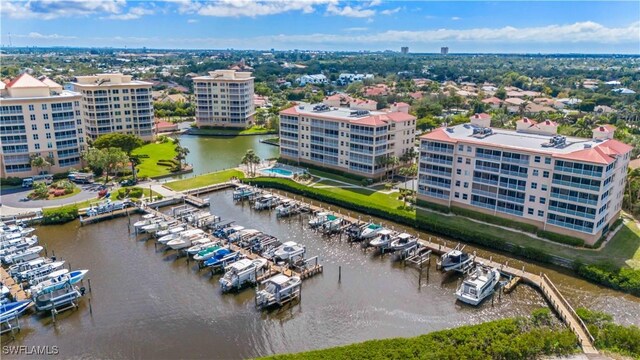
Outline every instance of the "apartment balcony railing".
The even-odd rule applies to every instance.
[[[579,231],[587,233],[592,233],[593,230],[587,227],[577,225],[564,222],[556,220],[549,219],[548,218],[547,223],[554,225]]]
[[[595,219],[595,214],[591,214],[583,212],[580,212],[560,207],[554,206],[549,206],[549,210],[551,211],[560,212],[566,214],[577,216],[590,219]]]
[[[552,182],[553,184],[576,188],[582,189],[599,192],[600,188],[599,186],[588,185],[566,181],[555,179],[553,179]]]
[[[524,204],[525,201],[524,198],[519,198],[511,196],[500,194],[498,194],[498,199],[514,202],[522,204]]]
[[[591,171],[561,166],[554,166],[554,171],[564,172],[576,174],[583,175],[600,178],[602,177],[602,172]]]
[[[596,206],[598,202],[599,201],[595,200],[580,198],[573,196],[564,195],[556,193],[551,193],[550,197],[553,198],[569,201],[575,202],[583,204],[592,205]]]

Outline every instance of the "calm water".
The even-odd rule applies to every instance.
[[[260,143],[260,140],[275,136],[273,135],[222,137],[215,137],[188,135],[181,135],[179,139],[182,146],[186,147],[191,151],[187,156],[186,161],[194,166],[194,173],[186,176],[196,175],[230,168],[238,166],[243,156],[248,149],[253,149],[259,157],[263,160],[277,157],[279,153],[278,147],[271,145]]]
[[[378,338],[418,335],[441,329],[517,315],[524,315],[545,304],[540,295],[527,286],[520,286],[511,294],[474,308],[455,303],[454,292],[460,277],[452,274],[444,276],[431,267],[428,284],[424,276],[422,286],[418,287],[418,269],[404,267],[389,256],[381,257],[334,237],[328,238],[309,230],[305,225],[306,218],[276,219],[274,214],[259,212],[233,203],[230,191],[211,194],[212,212],[242,225],[264,230],[284,240],[293,240],[307,245],[308,256],[318,255],[325,266],[324,273],[303,282],[302,302],[289,308],[270,312],[260,312],[254,309],[252,288],[235,295],[221,295],[216,278],[169,252],[156,251],[152,242],[130,235],[126,218],[80,227],[77,222],[61,226],[43,227],[36,232],[51,251],[70,262],[73,268],[88,268],[93,290],[90,295],[93,314],[89,311],[89,299],[85,297],[79,310],[62,314],[55,325],[47,318],[22,317],[23,329],[15,341],[3,336],[3,345],[58,345],[64,358],[240,358],[321,348]],[[545,270],[575,306],[585,305],[610,312],[621,322],[640,324],[640,299],[607,290],[552,270]],[[338,266],[342,266],[342,282],[338,284]]]

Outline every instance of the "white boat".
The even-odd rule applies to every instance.
[[[186,249],[186,253],[190,255],[194,255],[198,253],[200,251],[207,248],[215,245],[218,244],[218,241],[214,241],[207,237],[196,240],[194,241],[193,241],[190,247]]]
[[[401,233],[396,239],[392,240],[389,246],[391,250],[398,251],[406,250],[411,248],[417,246],[417,239],[414,237],[406,233]]]
[[[380,225],[373,223],[368,223],[362,230],[359,236],[359,238],[364,240],[373,238],[377,236],[379,232],[380,232],[385,229]]]
[[[41,255],[38,255],[45,249],[41,246],[37,246],[28,248],[18,252],[2,257],[2,261],[7,264],[12,264],[24,261],[32,260],[37,258]]]
[[[246,229],[239,231],[232,234],[227,239],[231,242],[236,242],[261,234],[262,232],[256,229]]]
[[[8,272],[12,277],[16,275],[21,272],[30,270],[44,265],[45,264],[53,262],[53,260],[49,258],[40,257],[35,259],[24,262],[19,263],[12,265],[8,268]]]
[[[46,274],[36,277],[33,278],[28,281],[29,286],[34,286],[38,284],[53,278],[56,278],[62,275],[69,273],[69,269],[61,268]]]
[[[237,290],[248,284],[256,283],[258,272],[262,270],[267,263],[266,259],[259,258],[254,260],[247,259],[243,259],[235,262],[226,267],[226,271],[223,277],[219,281],[222,291],[225,292],[235,289]]]
[[[288,200],[283,200],[280,205],[277,206],[275,210],[276,212],[276,216],[281,217],[283,217],[288,216],[292,214],[296,208],[296,204],[294,201],[287,199]]]
[[[333,233],[339,230],[342,224],[343,220],[342,218],[333,216],[334,215],[330,215],[328,221],[322,224],[321,229],[322,233],[329,233],[327,234]]]
[[[22,282],[41,277],[49,274],[61,268],[65,265],[65,261],[57,261],[46,263],[42,262],[42,265],[26,270],[17,273],[15,276],[17,280]]]
[[[133,226],[137,229],[142,227],[153,223],[158,221],[162,221],[162,217],[156,217],[156,215],[154,214],[147,214],[142,216],[142,220],[140,220],[134,223]]]
[[[18,252],[35,245],[39,242],[37,236],[34,236],[29,238],[22,238],[16,239],[17,241],[12,242],[10,246],[4,247],[0,250],[0,257],[1,257]]]
[[[249,186],[245,185],[241,185],[236,188],[233,192],[233,198],[236,200],[241,200],[246,198],[252,195],[254,192],[253,188]]]
[[[465,279],[457,290],[456,295],[457,299],[465,303],[476,306],[484,299],[493,293],[495,287],[498,283],[500,278],[500,273],[497,269],[478,264],[476,267]]]
[[[288,260],[293,258],[297,256],[303,255],[306,251],[305,247],[293,241],[289,241],[284,243],[274,251],[274,257],[283,260]]]
[[[311,219],[310,219],[308,223],[310,227],[316,227],[320,226],[326,222],[330,220],[329,216],[333,216],[330,213],[326,212],[319,212]]]
[[[194,260],[199,261],[203,261],[215,256],[219,249],[223,249],[224,248],[219,245],[219,243],[213,243],[209,245],[202,248],[196,253],[194,255]]]
[[[243,226],[231,226],[220,230],[219,232],[216,232],[217,236],[223,238],[229,238],[230,235],[240,232],[240,231],[245,229],[245,227]]]
[[[76,270],[71,272],[62,274],[62,273],[55,277],[51,277],[47,280],[40,283],[30,288],[31,293],[32,297],[36,297],[42,294],[54,291],[62,288],[68,285],[72,285],[82,280],[88,271],[89,270]]]
[[[372,240],[370,241],[369,245],[378,248],[386,248],[391,244],[393,237],[393,232],[387,229],[384,229],[377,232],[377,236]]]
[[[175,220],[171,220],[169,221],[161,221],[141,227],[140,230],[149,233],[154,233],[158,231],[167,229],[175,224],[176,222]]]
[[[282,305],[285,303],[298,297],[300,293],[301,280],[298,276],[289,277],[282,274],[278,274],[264,281],[264,288],[256,293],[256,298],[255,303],[258,308],[264,308],[277,305]]]
[[[204,231],[200,229],[195,229],[191,230],[188,230],[181,233],[180,234],[179,238],[170,241],[165,244],[175,250],[186,248],[190,247],[193,241],[202,238],[206,235]]]
[[[49,311],[55,308],[61,307],[75,301],[83,295],[76,286],[67,284],[59,288],[51,291],[38,294],[33,298],[37,311]]]
[[[472,261],[470,254],[464,252],[460,249],[456,248],[442,255],[440,261],[440,265],[443,271],[447,272],[446,271],[462,269],[469,265]]]
[[[184,226],[181,225],[177,226],[171,227],[165,230],[161,230],[155,233],[157,234],[154,234],[158,237],[162,237],[171,234],[179,233],[186,230],[186,229]]]
[[[26,237],[22,236],[1,241],[0,244],[0,251],[10,248],[23,248],[32,246],[38,243],[38,237],[34,235],[34,236],[30,237]]]
[[[271,194],[267,194],[260,197],[255,201],[254,208],[256,210],[260,210],[269,209],[274,207],[278,204],[279,200],[280,199]]]

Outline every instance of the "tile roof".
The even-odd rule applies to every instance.
[[[48,85],[33,77],[27,73],[23,73],[14,79],[6,85],[6,88],[25,88],[44,87],[48,87]]]

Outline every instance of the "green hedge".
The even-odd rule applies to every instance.
[[[585,244],[584,240],[579,238],[543,230],[538,230],[537,233],[538,236],[552,241],[569,245],[574,246],[583,247]]]
[[[640,270],[636,270],[629,268],[620,268],[613,264],[608,262],[606,262],[595,264],[584,264],[576,261],[575,267],[575,271],[580,275],[594,282],[605,285],[614,289],[627,292],[640,297]]]
[[[22,185],[23,180],[21,178],[17,177],[8,177],[6,178],[0,178],[0,185],[5,186],[18,186]]]
[[[46,209],[43,210],[43,214],[42,223],[46,225],[63,224],[75,220],[78,216],[78,210],[77,206],[73,205],[59,207],[58,208]]]
[[[447,206],[434,203],[418,199],[417,202],[417,206],[426,208],[446,214],[450,213],[450,208]]]
[[[298,162],[299,161],[292,161],[287,159],[279,158],[277,162],[293,166],[302,166],[309,169],[312,169],[341,176],[351,179],[359,181],[363,181],[365,182],[369,180],[369,178],[346,172],[329,168],[322,167],[314,164],[302,161]]]
[[[569,355],[578,351],[578,341],[571,331],[552,322],[548,325],[525,318],[512,318],[492,321],[480,324],[439,331],[417,337],[374,340],[338,347],[295,354],[274,355],[271,359],[330,359],[334,360],[351,359],[508,359],[512,360],[540,358],[546,356],[556,357]]]
[[[530,259],[546,262],[550,262],[550,255],[536,249],[521,247],[504,241],[475,228],[455,228],[442,223],[439,215],[424,211],[419,211],[414,214],[399,209],[387,208],[382,209],[367,203],[355,203],[342,199],[338,195],[318,189],[299,184],[287,179],[262,177],[244,180],[245,182],[255,185],[292,192],[303,196],[369,215],[386,219],[439,235],[504,251],[508,251]]]

